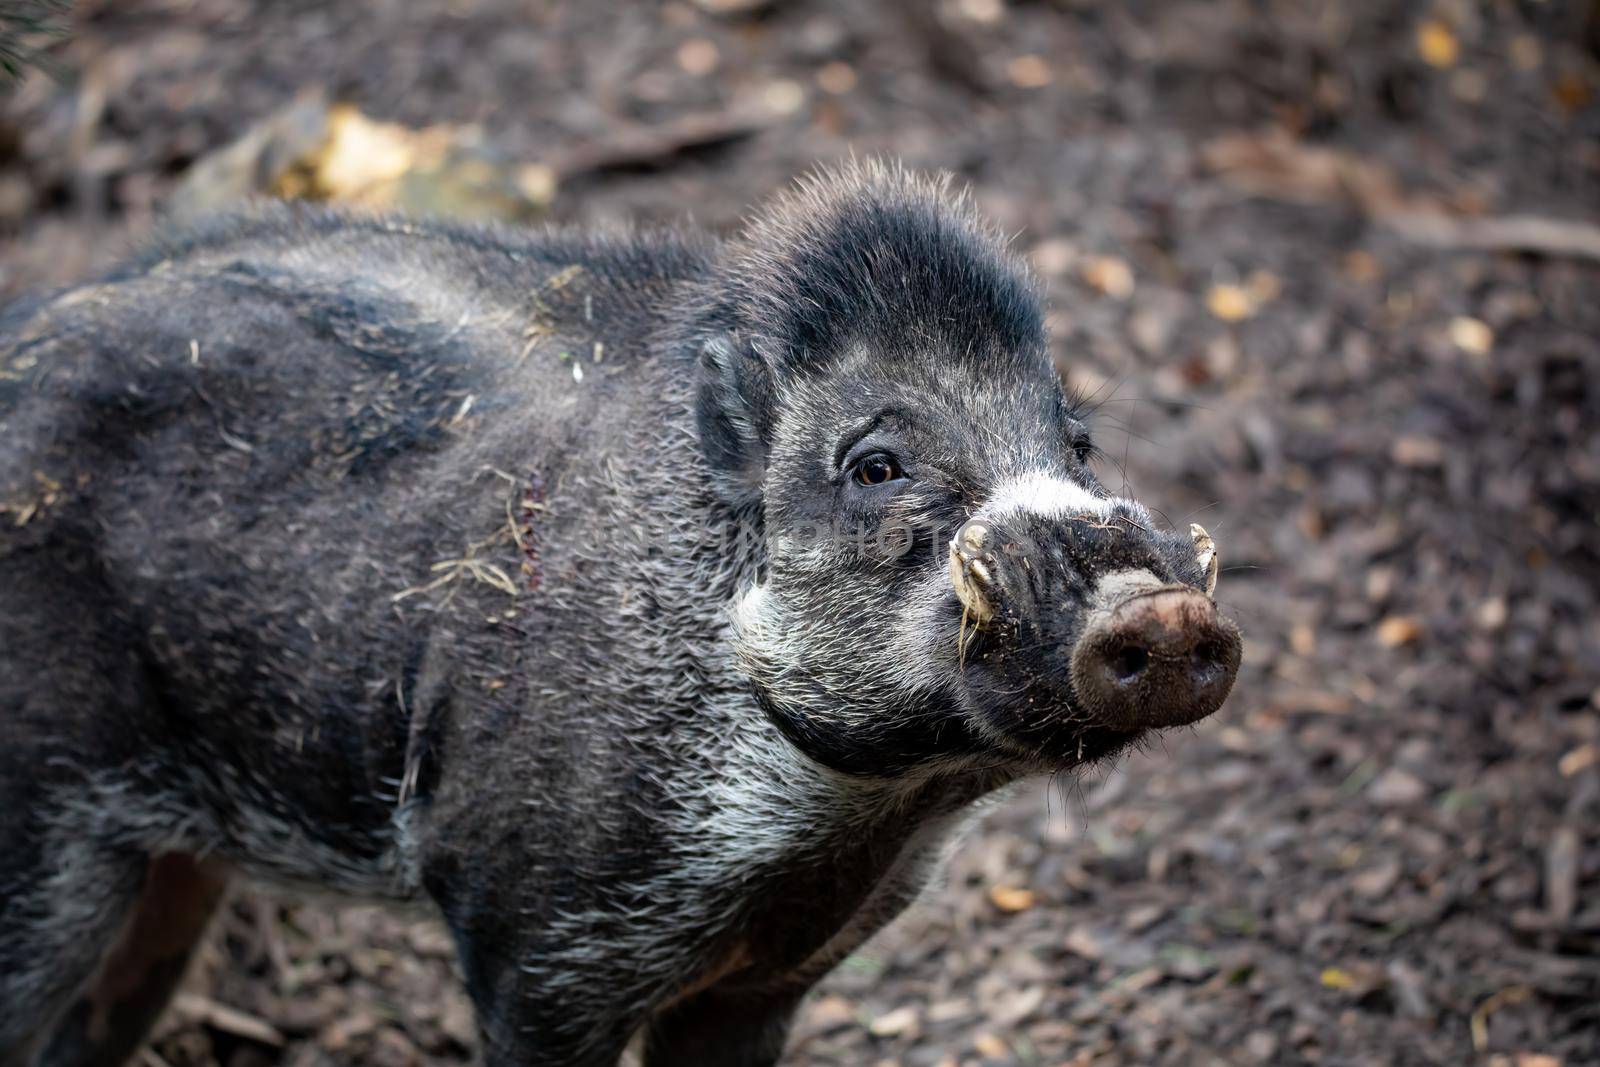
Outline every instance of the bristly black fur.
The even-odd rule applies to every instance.
[[[1105,502],[1084,463],[1091,447],[1053,372],[1034,282],[966,200],[896,167],[865,163],[817,173],[726,243],[686,229],[636,233],[522,232],[361,217],[300,205],[265,206],[170,234],[109,276],[0,310],[0,1066],[113,1064],[137,1049],[231,873],[432,905],[454,935],[489,1067],[611,1067],[640,1030],[648,1066],[766,1067],[777,1061],[790,1017],[808,988],[916,897],[971,802],[1008,781],[1104,757],[1135,736],[1094,723],[1063,679],[1090,588],[1106,568],[1137,566],[1191,586],[1204,576],[1181,538],[1144,532],[1134,501]],[[1028,479],[1104,515],[1099,523],[1024,499],[1003,518],[1034,569],[994,570],[1012,615],[974,641],[946,565],[952,529]],[[871,445],[899,476],[866,485],[846,457]],[[892,562],[861,547],[895,522],[917,532]],[[149,924],[177,911],[192,919],[178,930]]]
[[[937,339],[940,348],[988,361],[1038,353],[1045,343],[1040,298],[1021,259],[1008,253],[992,227],[977,217],[966,199],[950,195],[947,182],[922,179],[894,166],[866,163],[809,179],[783,198],[734,245],[716,276],[711,322],[746,339],[778,374],[815,373],[854,342],[900,337]]]
[[[977,215],[968,197],[951,193],[948,178],[927,179],[892,163],[858,162],[804,179],[770,206],[722,253],[714,270],[693,292],[673,343],[701,353],[703,370],[697,419],[706,450],[731,500],[749,503],[769,446],[775,393],[795,376],[820,374],[855,345],[935,350],[999,381],[1019,371],[1035,372],[1048,352],[1039,291],[1026,266],[987,221]]]

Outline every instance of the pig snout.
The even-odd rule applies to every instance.
[[[1237,628],[1218,613],[1215,603],[1204,592],[1189,586],[1164,583],[1149,571],[1137,570],[1108,575],[1098,583],[1095,608],[1091,609],[1071,657],[1070,674],[1075,692],[1086,710],[1105,727],[1128,730],[1169,727],[1194,722],[1217,711],[1230,691],[1240,663],[1241,643]]]
[[[1145,567],[1125,564],[1104,574],[1085,573],[1037,532],[1011,537],[1002,518],[1000,526],[980,520],[966,523],[951,542],[947,570],[962,608],[963,625],[985,630],[1003,655],[1008,644],[1016,644],[1015,655],[1045,657],[1027,672],[1036,676],[1065,671],[1075,700],[1075,718],[1110,730],[1131,732],[1189,724],[1216,712],[1231,691],[1241,658],[1241,637],[1235,625],[1220,614],[1213,600],[1219,561],[1214,540],[1199,526],[1190,527],[1194,563],[1201,575],[1198,586],[1162,579]],[[1096,537],[1148,537],[1142,528],[1130,526],[1126,533],[1106,534],[1109,525],[1098,516],[1075,521],[1095,522]],[[1076,572],[1069,594],[1053,589],[1040,572]],[[1007,554],[1019,541],[1031,548]]]

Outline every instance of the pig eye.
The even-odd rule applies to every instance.
[[[873,486],[882,485],[903,477],[901,469],[892,457],[885,453],[875,452],[864,456],[855,463],[852,470],[852,476],[857,483],[864,486]]]

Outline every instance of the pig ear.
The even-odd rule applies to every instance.
[[[712,337],[703,344],[700,352],[696,415],[702,445],[722,496],[735,507],[758,501],[766,465],[773,399],[771,374],[752,346],[728,332]]]

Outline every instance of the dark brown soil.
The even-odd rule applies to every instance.
[[[183,170],[311,87],[407,125],[476,123],[505,159],[574,159],[642,124],[767,107],[763,129],[723,144],[578,167],[550,207],[557,220],[693,219],[719,228],[816,161],[876,152],[954,171],[1032,254],[1051,290],[1063,373],[1098,399],[1106,478],[1216,535],[1226,562],[1219,595],[1248,633],[1245,674],[1224,713],[1089,781],[1026,789],[989,813],[928,904],[829,979],[798,1025],[789,1061],[798,1064],[1600,1064],[1600,251],[1600,7],[1577,1],[1115,3],[964,0],[915,19],[916,3],[777,0],[753,15],[711,15],[692,2],[403,0],[105,0],[81,3],[74,38],[51,52],[66,81],[30,80],[0,106],[0,293],[67,280],[108,261],[144,230]],[[448,1064],[471,1056],[473,1028],[437,927],[374,909],[241,893],[149,1056],[150,1065]],[[1555,220],[1531,235],[1472,223],[1518,216]]]

